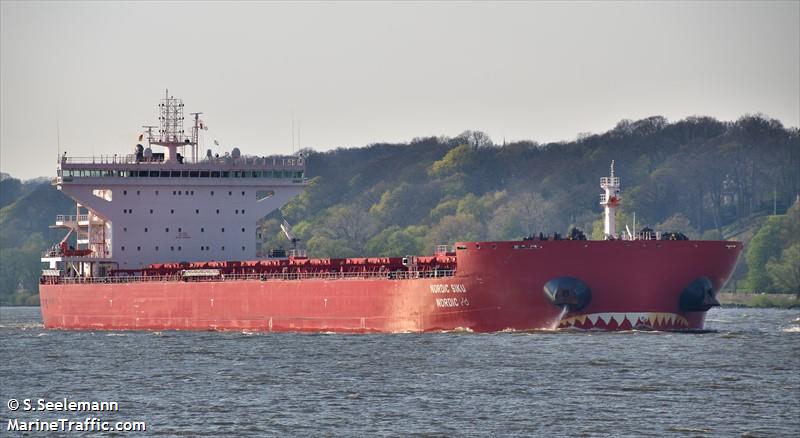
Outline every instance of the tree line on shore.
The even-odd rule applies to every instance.
[[[611,159],[616,161],[616,173],[622,180],[622,203],[616,219],[622,228],[643,227],[680,232],[694,239],[738,239],[748,243],[731,285],[751,291],[790,292],[800,291],[800,203],[800,132],[762,115],[747,115],[730,123],[707,117],[690,117],[672,123],[658,116],[635,121],[624,120],[605,133],[578,136],[576,140],[542,144],[527,140],[496,144],[481,131],[467,131],[455,137],[424,137],[400,144],[375,144],[359,148],[341,148],[325,152],[304,149],[310,183],[304,192],[260,222],[256,238],[264,255],[270,248],[290,247],[279,227],[284,216],[292,225],[300,246],[316,257],[393,256],[430,253],[436,244],[451,244],[457,241],[518,239],[529,235],[564,233],[577,226],[594,238],[602,238],[599,178],[608,175]],[[48,184],[40,184],[21,194],[20,182],[8,177],[0,181],[0,259],[0,302],[21,305],[35,294],[40,267],[38,252],[61,237],[47,228],[55,214],[68,213],[74,204]]]

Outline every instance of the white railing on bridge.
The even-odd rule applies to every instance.
[[[79,222],[88,221],[88,214],[83,214],[85,215],[57,215],[56,218],[56,222]]]
[[[183,164],[190,164],[194,167],[201,167],[208,164],[264,165],[278,167],[299,167],[304,165],[304,158],[292,156],[243,156],[236,158],[228,155],[217,157],[203,157],[193,160],[188,157],[183,157]],[[61,159],[61,164],[100,164],[104,165],[115,164],[177,164],[174,162],[167,162],[159,154],[158,158],[152,157],[142,157],[137,160],[136,155],[130,154],[124,155],[82,157],[71,157],[63,156]]]

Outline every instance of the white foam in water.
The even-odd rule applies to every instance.
[[[560,321],[561,321],[567,312],[569,307],[565,306],[564,306],[561,311],[557,318],[552,322],[550,329],[554,330],[558,329]]]

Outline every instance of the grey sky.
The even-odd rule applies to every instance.
[[[800,126],[800,2],[616,3],[481,3],[381,2],[377,3],[159,2],[1,2],[0,68],[0,170],[24,178],[54,174],[58,122],[61,146],[72,156],[130,154],[143,124],[157,123],[156,105],[166,89],[185,100],[187,111],[204,111],[207,124],[206,143],[218,138],[221,152],[236,146],[250,154],[292,153],[292,113],[297,121],[300,146],[321,150],[409,140],[416,136],[455,135],[467,129],[484,130],[495,140],[570,140],[581,132],[604,132],[621,119],[663,115],[672,120],[700,114],[731,121],[746,113],[762,112],[790,126]]]

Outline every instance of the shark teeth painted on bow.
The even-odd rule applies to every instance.
[[[659,327],[688,327],[690,322],[684,317],[675,313],[665,312],[604,312],[602,313],[597,313],[576,315],[561,319],[559,323],[559,327],[564,328],[576,326],[583,327],[588,319],[591,324],[588,328],[596,327],[599,320],[607,326],[614,322],[620,327],[627,320],[632,327],[640,326],[644,326],[652,328]]]

